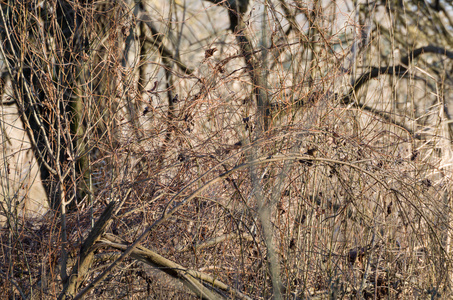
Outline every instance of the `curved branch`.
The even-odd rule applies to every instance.
[[[428,46],[422,47],[414,50],[409,54],[405,57],[401,59],[401,64],[406,65],[407,65],[414,59],[421,55],[421,54],[430,53],[445,55],[447,57],[451,59],[453,59],[453,52],[440,47],[429,45]]]
[[[341,99],[341,103],[346,104],[352,103],[352,98],[355,93],[366,83],[370,80],[379,76],[383,74],[388,75],[405,76],[408,72],[407,66],[416,58],[422,54],[428,53],[441,54],[453,60],[453,52],[447,50],[440,47],[430,45],[428,46],[422,47],[415,49],[406,56],[401,59],[401,63],[396,66],[372,67],[370,71],[366,73],[361,75],[353,84],[353,86],[345,96]]]
[[[341,99],[341,103],[345,104],[349,104],[353,102],[352,99],[353,95],[366,83],[370,80],[374,78],[378,77],[383,74],[392,75],[403,76],[408,73],[407,68],[399,65],[398,66],[374,67],[370,69],[372,70],[362,75],[354,82],[353,86],[345,96]]]

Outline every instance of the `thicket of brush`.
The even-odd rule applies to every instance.
[[[7,219],[1,233],[0,293],[6,298],[47,299],[118,299],[122,298],[181,299],[321,299],[354,298],[367,299],[448,298],[452,296],[452,126],[451,106],[452,68],[451,4],[413,1],[359,2],[211,0],[207,1],[171,1],[95,1],[3,1],[0,18],[2,70],[2,214]],[[33,196],[24,180],[33,169],[20,166],[16,153],[29,153],[28,163],[40,167],[32,174],[45,191],[50,209],[42,220],[25,219],[20,207]],[[11,135],[13,126],[27,133],[20,138]]]

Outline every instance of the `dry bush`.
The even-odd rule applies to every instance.
[[[212,0],[189,3],[172,1],[162,3],[146,2],[90,3],[50,1],[43,3],[11,1],[2,5],[2,30],[3,86],[2,107],[15,107],[36,159],[51,211],[40,220],[32,222],[4,208],[8,223],[1,233],[0,289],[5,297],[42,298],[147,298],[333,299],[340,298],[391,299],[451,297],[450,163],[452,158],[449,107],[450,67],[449,34],[439,30],[448,19],[446,13],[429,26],[428,13],[443,11],[434,3],[409,16],[402,11],[417,4],[408,1],[402,9],[395,3],[332,3],[292,1],[257,2]],[[3,130],[11,121],[3,115],[2,145],[7,150],[8,131]],[[13,188],[3,195],[5,203],[14,203]],[[4,167],[12,161],[10,149],[3,154]],[[422,39],[418,34],[417,23],[427,26]],[[13,181],[2,172],[2,180]]]

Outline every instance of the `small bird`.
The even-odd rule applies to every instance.
[[[314,148],[310,148],[303,154],[309,156],[316,157],[318,150],[316,147],[312,147]],[[313,165],[313,161],[304,159],[302,159],[298,161],[303,164],[308,166],[312,166]]]
[[[205,50],[205,60],[209,58],[214,55],[214,54],[217,50],[218,49],[214,47],[212,48],[211,48],[207,50]]]
[[[315,147],[313,148],[308,149],[306,153],[304,153],[304,154],[315,157],[317,155],[318,151],[319,150]]]

